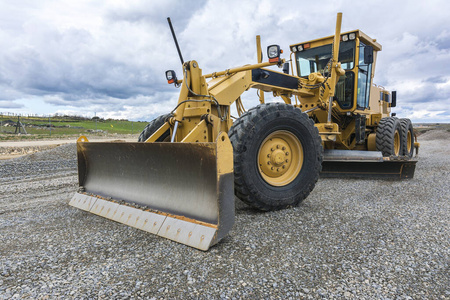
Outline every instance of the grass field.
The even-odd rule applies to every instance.
[[[102,119],[98,118],[89,119],[72,116],[38,117],[20,117],[20,121],[28,134],[24,134],[22,127],[20,135],[15,134],[18,118],[15,116],[0,115],[0,140],[23,139],[39,139],[46,138],[50,136],[54,137],[58,137],[78,135],[82,135],[87,133],[100,135],[109,134],[139,134],[149,122],[137,122],[125,120]]]
[[[74,116],[32,117],[34,116],[20,117],[20,120],[28,134],[15,134],[18,117],[0,114],[0,140],[44,139],[49,137],[56,138],[62,138],[68,136],[78,136],[87,134],[92,135],[119,134],[139,134],[149,122],[146,121],[136,122],[125,120],[104,119],[96,118],[91,119]],[[422,134],[432,129],[441,129],[450,131],[450,123],[415,123],[414,127],[418,135]]]

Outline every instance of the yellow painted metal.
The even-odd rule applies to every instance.
[[[280,130],[272,133],[267,136],[262,143],[259,149],[258,154],[259,171],[264,180],[269,184],[275,186],[285,186],[294,180],[299,173],[302,167],[304,158],[302,145],[298,138],[289,131]]]
[[[220,105],[231,105],[242,93],[250,88],[251,84],[251,71],[247,70],[247,71],[238,72],[228,76],[220,77],[207,83],[212,86],[209,89],[209,93],[218,101]]]
[[[342,133],[341,132],[339,129],[339,125],[335,123],[316,123],[315,126],[319,131],[319,134],[334,134],[338,135]]]
[[[333,62],[337,62],[338,60],[339,49],[340,43],[340,36],[342,20],[342,13],[338,13],[337,16],[336,23],[335,34],[333,42]]]
[[[186,118],[188,117],[199,116],[206,114],[207,114],[211,111],[207,111],[211,108],[204,106],[197,107],[199,106],[194,107],[190,107],[191,104],[188,104],[189,107],[185,109],[183,116]]]
[[[203,120],[195,126],[183,139],[181,142],[191,143],[196,142],[207,142],[208,134],[209,129],[208,128],[205,120]]]
[[[355,33],[356,37],[363,41],[366,45],[370,45],[375,48],[373,49],[376,51],[380,51],[382,50],[382,46],[375,40],[371,38],[366,34],[357,28],[356,30],[349,31],[341,33],[341,36],[350,34],[351,33]],[[299,43],[291,44],[290,47],[296,46],[304,44],[310,44],[310,47],[313,48],[325,45],[327,45],[331,44],[334,38],[334,35],[330,36],[329,36],[322,38],[320,38]]]
[[[372,151],[376,151],[376,133],[372,133],[368,135],[367,144],[367,150]]]
[[[289,94],[289,96],[284,94],[281,94],[280,96],[286,104],[292,104],[292,100],[291,99]]]
[[[231,143],[227,134],[223,132],[216,138],[217,152],[217,169],[218,177],[227,174],[231,174],[233,171],[233,164],[229,162],[233,162],[233,149]]]
[[[370,114],[366,122],[366,125],[370,126],[374,126],[378,125],[381,120],[383,117],[381,113],[374,113]]]
[[[190,83],[190,72],[184,72],[184,78],[183,85],[182,83],[178,102],[178,106],[174,113],[174,119],[179,122],[182,121],[182,115],[184,111],[186,104],[186,102],[182,102],[188,98],[189,92],[188,86]]]
[[[235,73],[261,68],[272,66],[278,64],[274,62],[263,62],[265,63],[260,63],[252,65],[248,65],[240,67],[233,68],[218,72],[216,72],[209,74],[203,76],[206,78],[212,78],[225,75],[229,75]],[[285,59],[281,59],[281,63],[285,63]]]
[[[346,72],[342,70],[341,65],[338,61],[339,50],[340,46],[340,35],[342,20],[342,12],[337,14],[335,34],[333,43],[332,64],[331,69],[332,75],[330,79],[330,86],[329,90],[328,97],[333,97],[335,92],[335,87],[338,80],[340,76],[341,76]]]
[[[77,142],[89,142],[89,141],[86,136],[80,136],[77,140]]]
[[[416,140],[416,142],[414,142],[414,147],[416,151],[416,156],[417,156],[419,151],[420,143],[419,144]]]
[[[261,39],[259,35],[256,36],[257,55],[257,63],[262,63],[262,52],[261,43]],[[265,102],[264,95],[264,91],[260,90],[259,93],[259,100],[261,104]]]
[[[257,54],[257,63],[262,63],[262,55],[261,40],[260,35],[257,35],[256,38]]]
[[[151,142],[155,142],[160,136],[168,130],[170,129],[170,126],[168,122],[166,122],[145,141],[147,143]]]

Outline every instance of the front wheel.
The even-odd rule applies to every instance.
[[[170,114],[165,114],[167,115],[162,115],[153,120],[148,124],[147,125],[141,133],[138,139],[138,142],[144,142],[163,125],[170,116]],[[170,131],[168,130],[162,134],[156,141],[157,142],[169,142],[170,140]]]
[[[280,103],[269,103],[260,105],[251,109],[235,122],[229,133],[230,140],[233,146],[234,150],[235,193],[241,200],[254,207],[265,211],[281,209],[290,206],[296,206],[309,195],[318,180],[323,156],[323,151],[318,131],[313,122],[307,115],[291,105]]]

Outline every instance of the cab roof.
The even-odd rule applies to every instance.
[[[347,32],[341,33],[341,38],[343,35],[347,35],[351,33],[356,33],[356,37],[358,38],[366,44],[372,46],[375,51],[380,51],[382,50],[382,46],[376,40],[371,38],[360,30],[356,28],[356,30],[349,31]],[[290,45],[290,49],[295,46],[306,44],[310,44],[311,48],[312,48],[324,45],[331,44],[333,41],[334,35],[330,36],[329,36],[304,42],[294,44]]]

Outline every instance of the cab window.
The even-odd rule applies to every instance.
[[[297,72],[300,77],[307,77],[310,73],[319,72],[323,74],[329,70],[325,70],[328,63],[331,58],[332,52],[332,44],[326,45],[297,52],[296,51]],[[354,65],[354,57],[355,41],[348,41],[346,42],[340,42],[340,50],[338,59],[341,63],[342,68],[346,70],[353,69]]]

